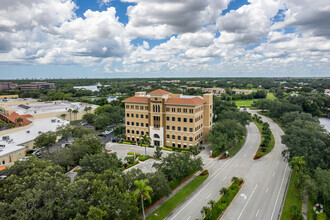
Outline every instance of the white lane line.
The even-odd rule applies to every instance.
[[[267,188],[265,193],[267,193],[269,189],[270,188]]]
[[[256,218],[258,215],[260,210],[258,209],[256,214]]]
[[[207,200],[212,194],[211,192],[207,197]]]
[[[192,217],[190,216],[186,219],[188,220]]]
[[[256,184],[251,194],[244,207],[243,208],[243,209],[240,214],[237,220],[239,220],[246,207],[253,195],[257,187],[257,184]]]
[[[274,215],[275,210],[279,197],[281,190],[283,185],[284,179],[288,165],[287,163],[283,174],[282,180],[279,191],[278,192],[278,193],[275,203],[274,207],[272,212],[271,219],[272,220]]]
[[[223,180],[224,182],[227,178],[227,175]]]
[[[275,172],[274,171],[272,176],[274,177],[275,176]]]

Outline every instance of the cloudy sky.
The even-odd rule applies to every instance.
[[[0,15],[0,79],[31,77],[156,77],[208,76],[212,77],[235,76],[330,76],[330,0],[151,0],[1,0]]]

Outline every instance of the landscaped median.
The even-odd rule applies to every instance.
[[[241,137],[237,143],[234,148],[228,151],[228,155],[225,155],[225,154],[218,159],[225,159],[229,157],[233,157],[241,148],[243,145],[245,141],[246,135],[246,130],[245,128],[243,136]]]
[[[207,203],[210,204],[210,207],[204,206],[201,211],[201,213],[204,217],[203,220],[216,220],[223,215],[232,202],[235,198],[238,193],[243,186],[244,182],[242,178],[233,177],[232,180],[232,184],[227,188],[222,188],[220,191],[221,196],[219,200],[216,202],[212,200]]]
[[[179,191],[171,198],[167,201],[151,214],[147,217],[148,220],[159,219],[163,219],[168,215],[179,205],[193,192],[207,179],[209,174],[207,170],[204,170],[200,175],[196,177],[184,187]]]
[[[269,125],[267,122],[263,122],[259,116],[255,115],[253,117],[254,124],[255,123],[258,128],[261,135],[261,142],[257,152],[256,153],[254,157],[254,159],[258,159],[272,151],[272,148],[273,150],[275,144],[275,140],[273,135],[269,127]]]

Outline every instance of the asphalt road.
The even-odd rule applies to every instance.
[[[205,169],[209,170],[210,174],[209,178],[202,184],[200,188],[191,195],[190,198],[183,203],[172,213],[166,219],[188,220],[202,219],[200,211],[210,200],[218,200],[220,196],[219,192],[222,187],[228,187],[231,182],[231,178],[234,176],[242,177],[246,182],[241,191],[222,218],[224,220],[244,220],[255,219],[268,220],[277,219],[284,194],[286,184],[290,173],[290,169],[282,158],[281,153],[285,146],[281,144],[281,136],[283,132],[278,125],[269,119],[262,116],[264,121],[268,122],[275,138],[275,146],[272,152],[257,161],[252,159],[257,150],[260,142],[260,135],[258,129],[255,124],[251,123],[247,128],[247,135],[246,140],[241,150],[232,158],[225,160],[214,160],[205,165]]]

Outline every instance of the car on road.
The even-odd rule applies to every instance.
[[[97,135],[100,137],[106,137],[107,136],[104,132]]]
[[[80,125],[85,126],[87,125],[87,122],[80,122]]]
[[[0,175],[0,180],[2,180],[6,178],[7,176],[3,174]]]
[[[113,129],[109,130],[104,131],[104,134],[108,135],[112,133],[113,131]]]

